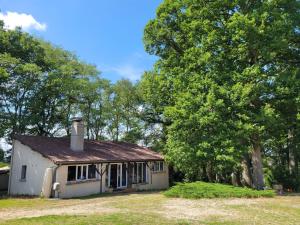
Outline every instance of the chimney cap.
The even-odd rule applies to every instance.
[[[74,117],[73,116],[72,121],[78,122],[81,122],[83,120],[82,117]]]

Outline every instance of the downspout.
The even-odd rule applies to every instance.
[[[53,190],[53,186],[55,182],[56,184],[56,180],[57,170],[61,165],[58,165],[51,168],[53,168],[53,172],[52,183],[51,188],[52,192],[51,190],[51,194],[50,198],[55,198],[55,190]]]
[[[102,192],[102,187],[103,183],[102,185],[103,180],[102,179],[103,175],[102,172],[102,168],[103,164],[101,163],[100,165],[101,169],[100,167],[100,174],[101,172],[100,177],[100,195]]]
[[[9,178],[8,191],[8,195],[10,195],[11,191],[11,184],[12,176],[13,166],[14,152],[15,144],[15,140],[13,140],[12,148],[11,159],[10,165]]]

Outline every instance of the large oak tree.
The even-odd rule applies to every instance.
[[[269,143],[275,143],[278,136],[288,136],[289,143],[293,142],[293,160],[299,162],[299,141],[295,136],[299,131],[299,96],[300,30],[299,1],[293,0],[248,1],[242,0],[229,1],[219,0],[215,1],[197,0],[166,0],[158,7],[156,18],[150,21],[145,28],[144,39],[145,47],[148,52],[159,57],[153,71],[145,74],[142,81],[145,85],[146,95],[148,102],[167,126],[166,133],[167,137],[166,152],[168,160],[191,179],[202,177],[211,181],[227,181],[231,174],[239,174],[242,165],[244,169],[245,181],[261,190],[264,186],[262,154],[268,152],[275,152],[279,149]]]

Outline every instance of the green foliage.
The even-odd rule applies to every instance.
[[[19,29],[15,30],[5,30],[1,22],[0,27],[0,95],[1,99],[0,110],[0,136],[6,138],[9,143],[13,134],[25,134],[49,136],[60,136],[64,134],[70,135],[71,118],[75,116],[82,116],[85,122],[87,139],[94,139],[98,140],[109,139],[117,141],[122,140],[136,143],[143,138],[142,124],[140,116],[140,95],[136,84],[124,79],[112,84],[107,80],[100,78],[99,73],[95,66],[82,61],[74,54],[52,44],[39,39]]]
[[[241,198],[247,198],[270,197],[276,196],[273,190],[269,190],[259,191],[248,188],[237,187],[228,185],[213,183],[197,182],[192,183],[179,183],[172,187],[168,190],[164,192],[164,195],[168,197],[195,198],[193,199],[204,198],[234,198],[232,197]]]
[[[162,124],[166,143],[164,147],[167,160],[191,180],[199,179],[228,182],[232,173],[236,173],[244,157],[250,153],[253,185],[260,189],[264,187],[261,155],[270,157],[271,161],[279,164],[284,162],[286,168],[295,164],[289,171],[294,177],[299,176],[298,164],[299,160],[299,104],[300,77],[299,64],[299,30],[300,18],[299,13],[300,3],[296,1],[209,1],[199,0],[193,1],[165,0],[157,10],[156,17],[147,24],[144,33],[145,50],[159,57],[152,71],[145,73],[141,82],[145,101],[153,122]],[[294,163],[288,163],[293,158]]]

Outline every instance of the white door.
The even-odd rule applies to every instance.
[[[116,178],[117,188],[123,188],[127,187],[127,164],[123,163],[116,163],[117,169]],[[115,178],[111,177],[113,176],[113,174],[111,170],[111,165],[113,164],[110,164],[109,167],[109,187],[113,182],[111,181]]]

